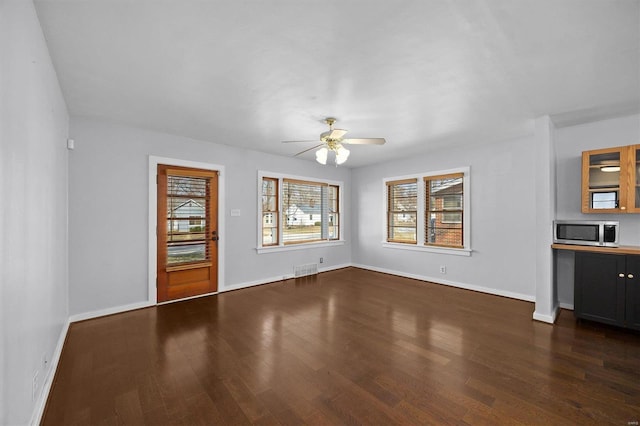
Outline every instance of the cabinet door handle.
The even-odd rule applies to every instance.
[[[617,275],[621,278],[624,278],[625,276],[625,274],[623,273],[619,273],[619,275]]]
[[[634,276],[633,274],[628,274],[627,278],[631,279],[635,277]]]

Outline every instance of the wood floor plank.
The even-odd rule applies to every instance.
[[[640,333],[583,321],[576,321],[570,311],[562,311],[554,326],[533,321],[531,303],[353,268],[347,268],[301,279],[285,281],[71,324],[42,420],[42,425],[161,424],[179,425],[238,424],[274,425],[401,424],[511,425],[530,424],[633,424],[640,420]]]

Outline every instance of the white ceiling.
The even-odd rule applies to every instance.
[[[324,116],[338,117],[336,127],[350,130],[346,137],[386,137],[385,146],[352,146],[348,166],[356,167],[446,146],[480,143],[532,133],[533,118],[549,113],[558,126],[640,112],[640,0],[324,0],[35,0],[36,8],[71,115],[94,117],[199,139],[288,156],[313,145],[281,144],[281,140],[314,139],[325,129]],[[313,160],[313,152],[302,157]]]

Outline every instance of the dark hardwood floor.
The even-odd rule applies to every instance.
[[[533,303],[525,302],[352,268],[307,277],[71,324],[43,420],[44,425],[137,424],[235,425],[242,424],[463,424],[478,425],[551,424],[637,425],[640,420],[640,334],[587,322],[576,322],[570,311],[562,311],[555,326],[532,321]]]

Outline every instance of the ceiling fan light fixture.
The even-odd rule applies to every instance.
[[[326,165],[327,161],[328,153],[328,149],[325,147],[323,147],[316,151],[316,161],[322,165]]]
[[[336,151],[336,158],[335,160],[337,165],[343,164],[348,158],[350,151],[342,146],[340,145],[338,149]]]
[[[336,166],[340,165],[346,162],[350,154],[349,150],[345,148],[342,144],[371,145],[382,145],[386,142],[384,138],[342,138],[348,131],[343,129],[334,129],[333,125],[337,119],[328,116],[324,121],[329,126],[329,130],[321,133],[319,141],[313,140],[299,140],[283,141],[283,143],[302,142],[320,142],[319,144],[310,148],[301,151],[295,154],[296,157],[316,149],[316,161],[325,166],[330,154]]]

